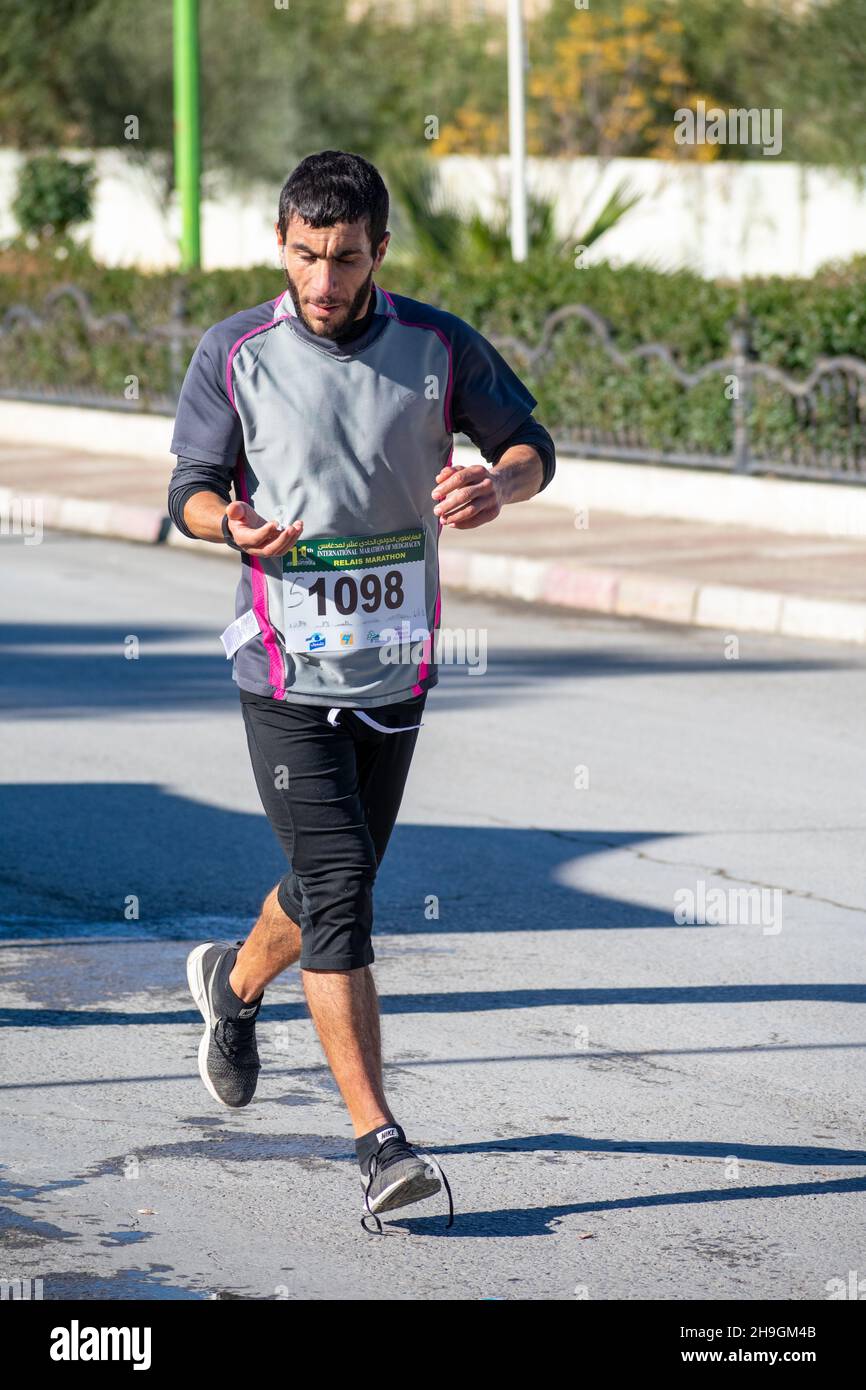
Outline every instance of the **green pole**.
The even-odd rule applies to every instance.
[[[175,182],[180,197],[182,220],[181,247],[181,264],[184,271],[198,268],[200,261],[200,220],[199,197],[200,166],[199,77],[198,0],[174,0],[174,120]]]

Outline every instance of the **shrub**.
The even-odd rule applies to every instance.
[[[19,174],[17,192],[12,208],[22,232],[63,236],[72,225],[88,221],[91,217],[94,170],[91,162],[72,162],[53,154],[32,157],[24,163]]]
[[[544,319],[555,309],[579,301],[608,320],[621,351],[649,342],[666,343],[682,368],[692,369],[730,353],[730,325],[742,301],[750,314],[754,355],[802,379],[818,357],[849,354],[866,360],[866,256],[823,269],[810,279],[755,278],[738,285],[704,280],[690,271],[664,273],[635,265],[616,269],[601,263],[583,271],[554,256],[536,255],[522,265],[480,263],[473,274],[448,261],[434,265],[425,257],[386,260],[376,279],[384,288],[452,310],[489,337],[512,336],[532,347],[538,344]],[[537,416],[556,437],[618,442],[622,445],[714,455],[731,452],[731,408],[718,373],[686,393],[659,361],[634,362],[624,371],[613,364],[585,323],[571,318],[557,330],[545,367],[532,367],[510,349],[505,355],[539,401]],[[37,332],[20,323],[0,338],[0,390],[34,391],[44,387],[120,399],[127,374],[140,377],[142,406],[172,395],[172,363],[163,336],[148,332],[169,322],[179,286],[179,275],[97,265],[81,247],[73,247],[61,275],[85,291],[97,316],[126,312],[148,336],[146,343],[126,343],[120,330],[107,331],[92,343],[82,331],[74,307],[64,300],[51,311],[52,331]],[[188,320],[201,330],[247,306],[275,298],[284,285],[276,268],[266,267],[191,273],[183,279]],[[754,394],[750,430],[755,453],[767,459],[796,454],[803,430],[790,400],[777,386],[761,386]],[[25,303],[41,314],[46,294],[60,282],[54,258],[18,247],[0,255],[0,318],[15,303]],[[812,423],[815,441],[829,448],[861,442],[844,415],[845,402],[828,395]]]

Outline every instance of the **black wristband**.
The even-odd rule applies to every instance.
[[[243,548],[237,544],[233,537],[229,528],[229,521],[227,516],[224,512],[221,522],[222,535],[225,543],[231,548],[244,554]]]

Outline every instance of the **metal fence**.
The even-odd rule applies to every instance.
[[[589,456],[866,483],[866,361],[852,356],[820,357],[802,380],[757,358],[752,347],[752,325],[742,313],[730,326],[728,354],[689,372],[666,344],[651,343],[621,350],[610,323],[588,306],[573,303],[548,315],[535,346],[513,336],[491,336],[491,340],[542,391],[548,372],[564,370],[556,339],[575,320],[586,332],[578,348],[571,342],[565,368],[572,381],[567,423],[550,426],[559,447]],[[21,303],[7,310],[0,323],[0,397],[172,415],[189,356],[203,329],[189,323],[182,282],[178,281],[168,322],[144,330],[126,313],[96,314],[87,293],[73,284],[63,285],[48,295],[40,313]],[[692,392],[712,390],[717,407],[723,403],[722,448],[690,441],[688,420],[667,438],[641,419],[641,394],[653,389],[648,373],[661,374],[688,407]],[[81,380],[81,368],[108,344],[123,347],[134,343],[161,356],[158,390],[147,390],[146,379],[131,397]],[[590,362],[613,370],[611,399],[628,377],[637,405],[626,420],[599,419],[597,381],[594,411],[585,412],[580,385]],[[28,379],[27,346],[53,335],[56,384]],[[57,314],[64,310],[68,333],[76,338],[79,371],[73,385],[63,379],[64,342],[57,340]]]
[[[130,315],[120,312],[98,316],[87,293],[73,284],[61,285],[46,296],[41,313],[22,303],[11,306],[0,321],[0,398],[137,412],[173,415],[190,355],[203,330],[189,322],[184,284],[179,281],[174,291],[169,321],[142,330]],[[133,395],[120,390],[110,392],[96,384],[74,383],[27,382],[16,368],[16,351],[36,338],[50,343],[57,360],[62,365],[66,343],[57,334],[57,312],[67,306],[76,312],[76,338],[91,347],[111,343],[161,349],[166,355],[165,369],[160,375],[165,384],[152,391],[141,382]],[[17,379],[10,382],[5,353],[11,356],[11,375]]]
[[[657,363],[686,395],[705,383],[714,383],[721,399],[727,403],[730,448],[720,451],[683,447],[681,442],[650,446],[639,426],[582,426],[579,398],[567,430],[557,430],[557,443],[590,456],[724,469],[742,473],[765,473],[851,482],[866,482],[866,361],[849,355],[817,358],[808,375],[800,380],[777,367],[756,359],[752,346],[752,324],[743,312],[729,326],[729,353],[691,372],[682,367],[667,344],[648,343],[623,351],[618,348],[612,328],[603,317],[585,304],[560,307],[546,318],[536,347],[510,335],[492,338],[498,349],[519,360],[541,384],[554,361],[556,335],[568,321],[579,320],[589,329],[591,343],[620,373],[630,373],[649,363]],[[780,444],[768,450],[773,433],[767,422],[775,410],[775,433],[782,436]],[[581,374],[580,357],[572,360],[573,371]]]

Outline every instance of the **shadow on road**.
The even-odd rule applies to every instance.
[[[183,937],[199,935],[207,918],[232,931],[247,931],[265,894],[286,871],[286,863],[263,814],[232,811],[198,802],[150,783],[12,784],[0,787],[0,821],[4,826],[4,861],[0,875],[0,919],[5,935],[56,934]],[[378,931],[430,938],[456,932],[662,927],[683,931],[708,929],[675,926],[671,912],[579,890],[557,879],[580,858],[664,838],[662,833],[615,831],[567,832],[491,827],[397,824],[376,884]],[[438,920],[427,920],[424,909],[432,894],[439,899]]]
[[[489,1238],[537,1236],[555,1234],[555,1222],[570,1216],[673,1206],[690,1206],[716,1203],[812,1196],[849,1195],[866,1192],[866,1175],[858,1177],[808,1181],[788,1184],[775,1183],[758,1186],[732,1185],[723,1189],[713,1188],[623,1196],[615,1199],[531,1207],[508,1207],[490,1210],[476,1210],[463,1214],[456,1212],[452,1231],[445,1232],[443,1215],[409,1219],[394,1218],[388,1222],[403,1232],[429,1236],[442,1235]]]
[[[806,983],[802,984],[758,984],[646,988],[625,986],[607,989],[589,988],[445,992],[439,993],[392,995],[379,993],[381,1015],[433,1014],[438,1015],[555,1007],[598,1007],[608,1005],[694,1005],[769,1002],[812,1002],[854,1004],[866,1004],[866,983]],[[0,1006],[0,1027],[58,1028],[83,1027],[173,1026],[201,1021],[196,1008],[139,1010]],[[296,1003],[261,1005],[259,1023],[292,1022],[309,1018],[305,1004],[300,1000]]]
[[[236,706],[239,697],[214,629],[141,625],[136,631],[97,624],[66,625],[4,624],[0,626],[0,668],[3,672],[0,710],[6,718],[85,717],[104,712],[115,714]],[[862,664],[862,657],[795,658],[791,656],[722,661],[718,651],[700,650],[686,631],[668,633],[669,651],[659,649],[658,636],[635,651],[633,634],[624,648],[581,648],[581,619],[569,616],[575,638],[572,646],[556,649],[499,646],[492,640],[484,674],[470,674],[466,666],[442,666],[436,699],[452,710],[482,699],[487,703],[512,697],[525,688],[535,692],[550,679],[711,674],[717,679],[733,679],[755,673],[851,669]],[[212,642],[213,653],[183,651],[183,641]],[[138,659],[127,659],[125,640],[134,635],[139,643]],[[177,650],[148,651],[150,645],[176,643]]]

